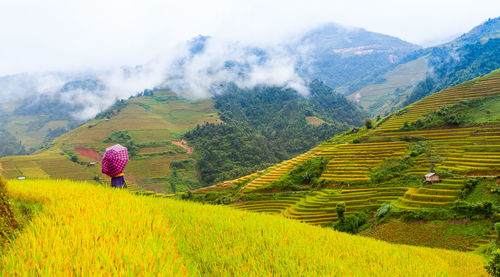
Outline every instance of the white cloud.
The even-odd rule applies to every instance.
[[[325,22],[337,22],[344,25],[357,26],[370,30],[396,36],[415,43],[459,33],[463,33],[490,17],[496,17],[500,8],[500,0],[450,0],[436,1],[432,0],[406,1],[384,0],[377,1],[365,0],[334,1],[320,0],[297,1],[269,0],[238,1],[226,0],[198,1],[194,0],[176,1],[148,0],[141,1],[123,0],[96,0],[76,1],[54,0],[5,0],[0,2],[0,65],[0,76],[25,71],[70,70],[85,68],[91,69],[128,64],[142,64],[146,61],[161,54],[178,43],[187,40],[200,34],[209,35],[227,40],[239,40],[246,44],[271,45],[314,25]]]
[[[500,0],[453,1],[416,0],[408,1],[383,0],[379,1],[361,0],[338,1],[316,0],[301,1],[269,0],[240,1],[226,0],[199,1],[195,0],[175,1],[149,0],[140,1],[124,0],[97,0],[75,1],[53,0],[5,0],[0,3],[0,76],[22,72],[30,72],[29,84],[15,83],[13,87],[2,87],[0,91],[1,101],[12,100],[11,93],[17,96],[35,92],[44,93],[54,92],[73,76],[49,74],[46,71],[83,72],[92,72],[104,81],[107,90],[93,93],[83,90],[76,90],[65,93],[63,101],[83,104],[84,110],[74,113],[77,118],[88,119],[111,104],[117,99],[124,99],[146,88],[152,88],[167,80],[164,84],[188,97],[206,97],[215,91],[214,84],[231,81],[244,88],[262,84],[283,86],[294,89],[303,95],[309,94],[306,85],[295,71],[297,60],[311,50],[305,45],[301,45],[295,55],[289,55],[286,50],[279,46],[283,41],[292,41],[304,31],[321,23],[334,22],[349,26],[358,26],[370,30],[395,36],[416,43],[467,31],[490,17],[496,17],[500,7]],[[201,34],[213,36],[203,53],[192,56],[184,42]],[[127,74],[119,68],[123,65],[138,65],[143,65]],[[255,48],[265,49],[267,54],[265,58],[250,51]],[[236,64],[237,68],[228,67],[228,63]],[[299,63],[312,63],[309,59]],[[184,64],[177,64],[181,58]]]

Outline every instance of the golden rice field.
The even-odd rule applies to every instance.
[[[23,181],[9,181],[8,189],[13,197],[35,200],[43,202],[43,209],[12,243],[1,259],[0,275],[31,276],[158,276],[384,276],[486,276],[483,258],[473,254],[437,249],[392,244],[367,238],[354,236],[271,215],[246,212],[223,206],[210,206],[194,203],[135,195],[125,191],[96,186],[82,182],[53,180]]]
[[[177,96],[172,91],[155,91],[154,96],[146,96],[130,99],[129,104],[118,113],[107,119],[99,119],[88,122],[59,137],[50,143],[50,147],[38,151],[32,155],[4,157],[0,159],[1,166],[0,173],[7,178],[15,178],[19,176],[24,176],[28,179],[42,178],[67,179],[91,181],[98,177],[101,181],[109,181],[109,178],[101,173],[99,163],[95,166],[88,166],[88,162],[99,162],[99,159],[87,157],[76,151],[80,148],[98,152],[102,155],[105,148],[115,143],[106,140],[114,131],[125,131],[133,138],[134,142],[144,144],[139,146],[138,157],[133,157],[125,172],[129,182],[135,183],[144,190],[152,190],[165,192],[164,188],[170,186],[168,182],[159,180],[166,178],[171,171],[170,162],[187,159],[190,155],[182,153],[162,153],[172,149],[160,145],[166,145],[187,131],[205,122],[220,123],[216,110],[211,99],[189,101]],[[75,155],[81,163],[71,162],[71,155]],[[151,179],[156,179],[158,183],[153,183]],[[192,170],[191,175],[197,174]],[[66,154],[60,155],[61,151]]]
[[[457,178],[447,178],[440,183],[425,187],[415,187],[392,191],[381,188],[384,192],[366,191],[354,192],[344,188],[340,194],[326,190],[321,191],[299,201],[292,201],[288,199],[265,199],[243,203],[237,203],[236,208],[255,211],[279,213],[287,217],[314,224],[327,225],[337,219],[335,207],[338,202],[345,202],[348,212],[366,208],[376,208],[382,203],[389,201],[401,208],[440,208],[449,206],[457,197],[463,185],[463,176],[484,176],[497,175],[500,170],[500,121],[491,119],[479,126],[435,128],[426,130],[404,131],[400,130],[406,121],[412,122],[428,114],[442,106],[453,104],[461,100],[478,98],[500,94],[500,69],[489,74],[431,95],[393,114],[380,122],[379,126],[371,130],[364,130],[354,135],[347,133],[322,144],[299,156],[271,167],[263,171],[248,175],[235,180],[226,182],[226,184],[242,184],[244,193],[251,193],[253,189],[261,188],[282,177],[297,165],[315,157],[326,157],[330,160],[322,174],[321,178],[337,185],[361,185],[370,183],[370,172],[379,167],[385,160],[402,158],[408,151],[410,137],[424,140],[429,150],[429,155],[441,157],[442,161],[435,165],[436,168],[453,172]],[[421,155],[416,158],[416,163],[406,171],[405,175],[423,176],[431,171],[431,165],[427,156]],[[224,190],[221,186],[201,191],[206,193]]]

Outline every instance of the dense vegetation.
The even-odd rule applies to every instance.
[[[24,147],[21,143],[17,141],[15,137],[5,130],[0,130],[0,157],[6,156],[27,154],[27,152]]]
[[[13,237],[14,231],[18,228],[18,224],[14,216],[10,202],[8,196],[5,179],[0,176],[0,248],[4,246],[7,241]]]
[[[298,70],[302,76],[311,79],[319,79],[325,81],[326,84],[334,88],[351,85],[367,75],[372,75],[375,71],[380,76],[394,66],[398,60],[420,47],[397,38],[382,34],[372,32],[362,29],[347,29],[341,26],[334,24],[325,24],[306,33],[301,39],[302,45],[306,45],[310,50],[304,56],[299,58]]]
[[[411,123],[407,123],[400,129],[403,131],[410,131],[443,126],[462,127],[474,125],[478,124],[482,124],[500,119],[500,98],[497,94],[489,97],[477,99],[465,100],[460,101],[452,105],[442,107],[427,115]]]
[[[364,117],[360,108],[322,83],[315,81],[310,84],[310,95],[305,97],[298,95],[296,91],[277,87],[260,87],[248,90],[240,89],[233,85],[229,85],[224,93],[215,96],[215,105],[224,124],[208,124],[198,127],[187,133],[185,137],[195,149],[196,165],[205,184],[210,184],[245,175],[306,151],[314,146],[340,132],[347,130],[349,125],[360,125]],[[307,124],[306,117],[318,117],[326,123],[318,125]]]
[[[488,73],[500,67],[500,56],[498,50],[500,47],[500,39],[489,39],[486,43],[478,42],[471,44],[467,44],[456,49],[449,47],[438,47],[427,50],[429,53],[429,64],[432,68],[432,74],[418,84],[409,96],[403,103],[402,106],[406,106],[425,97],[433,93]]]
[[[273,182],[266,186],[261,190],[275,189],[279,189],[279,191],[296,190],[302,190],[301,186],[310,186],[314,188],[319,187],[326,184],[325,180],[320,180],[320,177],[325,169],[329,159],[323,157],[319,158],[314,158],[307,161],[299,165],[291,170],[278,180]]]

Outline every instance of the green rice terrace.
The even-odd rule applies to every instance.
[[[70,179],[94,182],[101,182],[108,181],[108,177],[101,173],[100,160],[105,148],[112,143],[119,143],[128,147],[131,160],[127,167],[127,179],[130,189],[144,191],[153,190],[165,193],[193,189],[201,186],[194,168],[194,161],[191,156],[192,151],[182,138],[182,134],[199,124],[207,122],[214,123],[220,122],[211,100],[189,101],[179,97],[169,91],[155,91],[153,95],[134,98],[114,106],[99,118],[89,122],[65,134],[32,155],[3,157],[0,161],[2,168],[1,174],[7,178],[14,178],[21,176],[31,179],[41,178]],[[177,171],[177,177],[183,177],[183,184],[177,184],[178,188],[172,188],[169,181],[173,171]],[[177,163],[178,169],[174,170]]]
[[[182,198],[229,205],[237,209],[259,212],[266,212],[317,225],[341,228],[339,222],[352,222],[347,231],[390,241],[395,238],[393,233],[384,231],[387,225],[399,232],[398,237],[411,236],[422,221],[426,224],[420,231],[421,238],[412,240],[398,240],[394,242],[473,251],[482,251],[496,236],[493,230],[493,223],[498,217],[500,174],[500,69],[491,73],[432,95],[375,122],[368,121],[366,126],[343,133],[301,155],[250,175],[216,185],[199,189],[183,194]],[[439,176],[439,181],[424,182],[424,175],[432,172]]]

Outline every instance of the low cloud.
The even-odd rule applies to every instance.
[[[182,96],[193,98],[200,98],[209,97],[218,91],[213,88],[220,84],[231,82],[242,88],[249,88],[259,85],[268,85],[288,87],[296,89],[301,95],[307,95],[308,91],[304,81],[296,72],[296,57],[280,46],[262,48],[250,45],[243,45],[237,42],[230,42],[209,38],[204,41],[202,50],[194,53],[190,49],[189,44],[182,45],[177,59],[167,71],[167,80],[162,84]]]
[[[219,92],[220,85],[231,82],[242,88],[250,88],[263,85],[278,86],[294,89],[302,96],[307,96],[309,92],[305,82],[296,72],[297,62],[297,57],[284,47],[280,46],[262,48],[252,45],[245,45],[239,42],[226,41],[205,37],[200,37],[196,39],[166,50],[166,54],[140,66],[130,67],[123,67],[83,73],[44,73],[30,75],[30,86],[26,87],[23,96],[30,94],[43,94],[55,97],[75,107],[74,118],[80,120],[90,119],[120,99],[126,99],[146,89],[161,88],[170,89],[180,96],[189,99],[196,99],[207,98]],[[67,87],[67,82],[79,81],[87,79],[98,80],[102,87],[90,87],[79,85]]]

